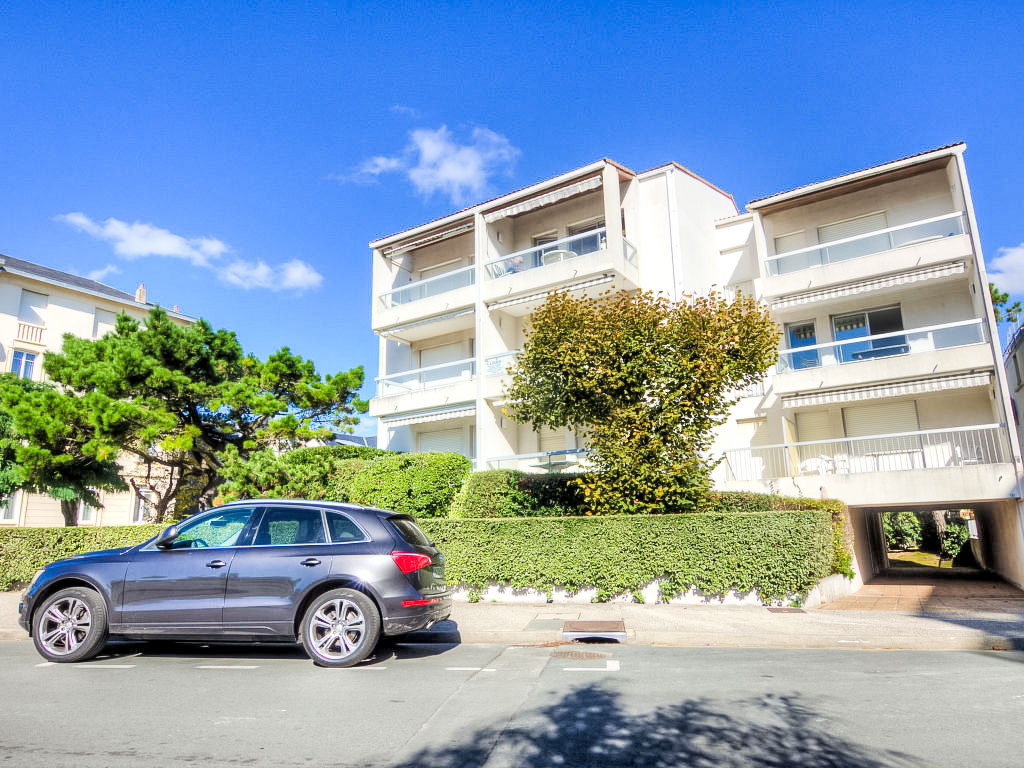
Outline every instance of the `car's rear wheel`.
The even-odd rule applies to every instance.
[[[365,659],[374,649],[380,636],[381,624],[379,612],[374,602],[363,593],[353,589],[341,588],[326,592],[314,599],[307,609],[303,618],[301,633],[303,645],[315,664],[326,667],[350,667]]]
[[[34,613],[33,640],[37,651],[49,661],[61,663],[82,661],[91,658],[100,652],[106,642],[108,634],[106,606],[101,596],[93,590],[85,587],[71,587],[54,593],[44,600]]]

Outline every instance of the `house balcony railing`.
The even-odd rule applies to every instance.
[[[511,350],[507,352],[485,357],[484,362],[484,368],[486,376],[496,376],[505,375],[514,364],[516,359],[520,353],[520,350]]]
[[[508,469],[554,471],[572,471],[578,469],[583,469],[586,462],[587,450],[580,448],[553,451],[518,454],[506,456],[492,457],[485,460],[488,469]]]
[[[807,247],[774,255],[765,259],[768,274],[774,276],[870,255],[931,240],[965,234],[964,211],[944,215]]]
[[[16,341],[41,345],[45,328],[44,326],[19,321],[17,325],[16,336]]]
[[[471,265],[432,277],[409,283],[381,294],[378,298],[386,309],[434,296],[474,284],[475,280],[475,266]]]
[[[1005,425],[990,424],[961,428],[928,430],[863,437],[751,447],[726,451],[723,463],[728,481],[764,480],[807,475],[846,475],[998,464],[1010,462],[1010,452]]]
[[[458,382],[471,380],[475,370],[475,359],[469,358],[462,360],[405,371],[376,378],[378,397],[384,397],[405,394],[453,384]]]
[[[988,338],[985,324],[982,319],[969,320],[819,344],[780,350],[777,366],[778,373],[871,360],[899,355],[915,354],[985,342]]]
[[[557,240],[500,257],[486,263],[485,267],[487,278],[493,279],[566,261],[585,255],[598,252],[607,248],[606,228],[603,227]],[[623,256],[627,262],[636,265],[636,248],[623,238]]]

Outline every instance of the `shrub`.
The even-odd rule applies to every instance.
[[[662,599],[667,600],[695,586],[709,595],[755,590],[765,600],[780,600],[791,594],[803,594],[830,572],[834,554],[831,515],[826,509],[785,512],[621,516],[422,520],[419,525],[446,555],[448,582],[479,590],[492,583],[543,591],[562,587],[572,593],[586,587],[596,587],[599,601],[630,590],[638,597],[640,588],[656,579],[661,579]]]
[[[922,536],[920,523],[915,513],[907,511],[889,512],[883,514],[883,528],[887,545],[892,549],[908,550],[917,549],[920,545]]]
[[[504,517],[549,515],[562,516],[582,514],[582,493],[573,475],[559,474],[529,474],[515,470],[490,470],[469,474],[452,503],[451,516],[460,518]]]
[[[956,560],[964,545],[969,540],[969,531],[965,523],[959,519],[955,519],[947,522],[946,528],[942,535],[940,558],[944,559]]]
[[[30,581],[36,570],[53,561],[83,552],[135,545],[153,537],[163,529],[163,525],[136,525],[132,526],[33,528],[0,529],[0,590],[10,590]]]
[[[416,454],[390,454],[375,458],[353,476],[348,486],[350,501],[423,517],[447,516],[454,495],[459,491],[472,465],[470,460],[458,454],[440,453],[420,453]]]
[[[351,485],[356,476],[370,464],[370,459],[352,458],[340,461],[335,465],[330,476],[327,480],[324,499],[333,501],[346,502],[351,501]]]

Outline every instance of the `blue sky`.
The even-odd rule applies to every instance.
[[[364,396],[372,396],[378,344],[370,330],[370,241],[471,203],[607,156],[639,171],[674,159],[734,194],[739,204],[773,192],[964,139],[967,164],[987,262],[1003,287],[1024,298],[1024,213],[1019,181],[1023,177],[1024,67],[1020,51],[1024,20],[1023,4],[734,3],[674,4],[441,3],[331,4],[147,3],[4,3],[0,58],[0,253],[100,279],[129,293],[144,281],[150,299],[236,331],[245,349],[263,356],[286,345],[327,372],[362,364],[368,373]]]

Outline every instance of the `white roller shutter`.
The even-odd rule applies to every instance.
[[[915,400],[847,407],[842,409],[847,437],[865,437],[878,435],[914,432],[920,429]]]
[[[420,350],[420,367],[424,368],[452,363],[466,358],[463,344],[460,342],[452,344],[441,345]],[[460,379],[469,374],[468,369],[464,371],[458,366],[451,366],[423,372],[421,376],[422,383],[426,386],[431,386]]]
[[[887,221],[885,212],[879,212],[836,223],[818,227],[819,242],[825,243],[865,234],[887,228]]]
[[[45,325],[45,312],[48,302],[48,296],[24,289],[22,289],[21,294],[18,319],[22,322],[38,325]]]
[[[774,251],[776,255],[782,254],[802,248],[806,246],[806,235],[804,231],[779,236],[774,238]]]
[[[539,432],[539,451],[546,452],[561,451],[567,449],[567,441],[568,433],[564,430],[554,430],[546,429]]]
[[[796,413],[797,437],[798,442],[814,442],[832,439],[841,436],[833,434],[829,412],[825,410]]]
[[[418,433],[418,452],[457,453],[463,455],[468,455],[469,448],[465,430],[460,428],[442,430]]]

